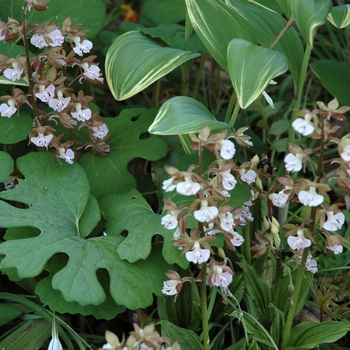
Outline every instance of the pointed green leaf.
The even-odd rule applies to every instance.
[[[347,27],[350,23],[350,5],[339,5],[341,6],[337,6],[333,7],[332,11],[329,13],[327,18],[329,22],[333,24],[336,27],[341,29]]]
[[[330,94],[338,99],[339,103],[343,105],[350,105],[350,87],[348,82],[350,81],[350,67],[348,64],[331,59],[324,59],[313,62],[310,66],[312,70],[317,77]]]
[[[147,0],[142,4],[141,15],[142,23],[149,21],[153,22],[154,24],[169,23],[177,23],[185,20],[186,16],[186,8],[184,0],[161,0],[163,1],[155,0]]]
[[[291,334],[289,340],[288,346],[286,350],[307,349],[312,349],[316,347],[321,344],[328,343],[333,343],[335,342],[347,334],[350,330],[350,322],[325,321],[321,323],[309,322],[303,322],[292,328]]]
[[[221,1],[209,0],[186,0],[187,10],[193,27],[196,32],[210,53],[223,69],[227,70],[227,61],[226,52],[229,41],[233,38],[244,38],[253,41],[253,35],[248,22],[242,21],[240,17],[234,16],[234,12],[230,6]]]
[[[288,68],[287,60],[281,53],[258,46],[242,39],[234,39],[229,42],[227,57],[228,55],[228,72],[232,83],[236,91],[239,103],[242,109],[246,108],[257,99],[262,92],[266,89],[272,79],[285,72]]]
[[[261,5],[256,2],[243,0],[228,0],[230,4],[236,11],[237,15],[241,15],[246,21],[248,21],[254,36],[255,42],[264,47],[268,48],[278,35],[286,24],[286,20],[279,14]],[[275,50],[282,53],[287,58],[290,71],[294,77],[295,80],[298,81],[303,57],[303,46],[299,36],[293,27],[290,27],[273,48]]]
[[[164,135],[179,135],[199,132],[206,124],[212,130],[229,128],[228,124],[223,122],[217,121],[214,117],[204,105],[198,101],[192,98],[183,96],[178,96],[168,100],[161,106],[155,119],[151,126],[149,127],[149,131],[151,134]]]
[[[326,22],[328,15],[332,8],[332,4],[331,0],[294,0],[290,2],[292,14],[299,29],[302,35],[309,46],[313,47],[313,40],[316,34],[318,27],[322,25]]]
[[[279,14],[253,1],[239,0],[226,0],[226,3],[214,0],[186,0],[190,19],[195,30],[203,42],[207,49],[223,69],[227,70],[227,47],[230,41],[235,38],[241,38],[268,48],[286,24],[286,20]],[[296,80],[298,79],[303,57],[303,47],[300,39],[294,28],[289,28],[282,38],[278,42],[273,48],[282,53],[287,57],[290,70]]]
[[[200,350],[204,348],[203,347],[199,339],[199,338],[195,332],[189,329],[182,328],[177,326],[172,323],[165,320],[156,323],[161,325],[161,332],[163,336],[170,338],[173,342],[177,341],[180,345],[182,350],[183,349]]]
[[[112,44],[107,53],[105,67],[106,75],[106,79],[113,96],[118,100],[124,100],[133,96],[143,90],[157,80],[173,70],[185,62],[201,55],[197,53],[170,48],[146,35],[143,34],[138,31],[132,31],[122,35],[116,40]]]
[[[170,264],[176,263],[185,269],[188,265],[188,261],[183,257],[181,257],[178,248],[171,242],[175,230],[167,230],[161,223],[162,215],[155,214],[147,202],[137,190],[134,189],[125,195],[115,195],[113,194],[105,196],[100,200],[101,209],[108,217],[106,225],[106,231],[108,235],[115,236],[124,235],[127,231],[127,237],[119,245],[116,251],[122,260],[126,260],[132,263],[141,259],[144,260],[149,256],[152,248],[152,240],[155,235],[160,235],[164,237],[162,242],[164,259]]]

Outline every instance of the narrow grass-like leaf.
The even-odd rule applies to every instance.
[[[124,100],[133,96],[143,90],[157,80],[173,70],[185,62],[201,55],[198,53],[180,50],[169,47],[154,39],[137,31],[132,31],[122,35],[116,40],[112,44],[107,53],[105,67],[106,79],[113,96],[118,100]]]
[[[291,9],[296,23],[302,35],[307,43],[313,48],[313,39],[319,26],[325,23],[328,15],[332,8],[332,4],[331,0],[292,0],[291,3]]]
[[[337,6],[333,7],[332,11],[329,13],[327,18],[329,22],[333,24],[336,27],[341,29],[347,27],[350,23],[350,5],[339,5],[341,6]]]
[[[192,98],[183,96],[178,96],[167,101],[161,106],[155,119],[148,131],[152,134],[163,135],[179,135],[199,132],[206,124],[211,130],[230,128],[228,124],[223,122],[217,121],[214,117],[204,105],[198,101]]]
[[[281,53],[258,46],[242,39],[234,39],[229,42],[227,57],[228,55],[228,70],[231,81],[236,91],[239,103],[242,109],[246,108],[257,99],[269,84],[272,79],[285,72],[288,68],[287,60]]]

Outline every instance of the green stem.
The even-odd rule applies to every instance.
[[[200,288],[201,310],[202,327],[203,341],[203,350],[210,350],[209,329],[208,319],[207,296],[206,273],[206,271],[207,263],[202,263],[201,268],[201,281]]]
[[[231,96],[228,107],[227,108],[224,122],[229,123],[230,119],[230,117],[232,114],[233,109],[235,100],[236,100],[236,93],[233,93]]]
[[[197,75],[193,89],[192,94],[192,98],[196,99],[197,97],[198,92],[200,83],[203,75],[203,72],[207,56],[207,52],[203,52],[201,58],[200,64],[198,70]]]
[[[307,259],[309,252],[309,248],[305,248],[307,249],[304,249],[300,265],[299,267],[294,289],[292,302],[290,306],[286,322],[281,349],[283,350],[287,347],[290,336],[291,331],[294,318],[295,317],[296,309],[303,279],[304,277],[305,267],[307,260]]]
[[[237,119],[240,108],[240,106],[238,102],[239,101],[237,101],[229,123],[230,127],[234,127],[234,125]]]
[[[312,49],[312,47],[307,44],[305,49],[304,56],[301,69],[300,71],[297,89],[295,102],[294,103],[292,113],[291,123],[296,119],[298,111],[299,111],[301,102],[303,88],[305,81],[308,66]],[[294,141],[295,133],[295,131],[293,127],[289,128],[288,137],[288,143]]]
[[[245,258],[248,264],[251,264],[251,252],[250,248],[251,244],[250,229],[250,223],[246,223],[246,224],[243,229],[244,237],[244,244],[243,242],[244,254]]]

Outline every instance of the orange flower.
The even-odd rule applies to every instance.
[[[139,15],[136,11],[133,10],[131,5],[126,4],[122,4],[121,7],[125,12],[124,15],[124,22],[137,22]]]

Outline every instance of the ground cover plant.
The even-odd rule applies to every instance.
[[[1,272],[0,347],[6,349],[280,349],[337,349],[349,347],[349,312],[350,128],[349,43],[350,5],[328,0],[261,1],[231,0],[147,0],[124,3],[110,0],[24,0],[1,1],[0,34],[0,268]]]

